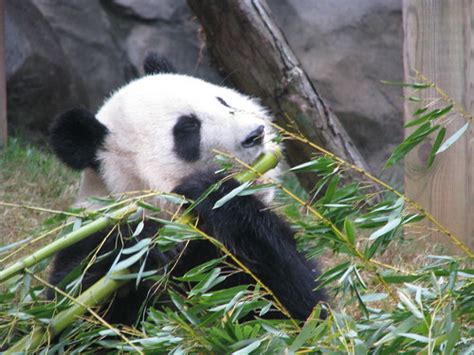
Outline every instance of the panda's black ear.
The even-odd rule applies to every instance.
[[[86,110],[81,108],[77,108],[65,112],[57,117],[51,125],[49,139],[52,147],[56,155],[68,166],[76,170],[82,170],[89,166],[97,170],[99,166],[96,156],[97,151],[102,145],[109,131],[106,126],[99,122],[93,114]]]
[[[165,58],[159,55],[155,52],[149,52],[146,56],[144,60],[143,68],[146,75],[165,73],[177,73],[175,67]]]

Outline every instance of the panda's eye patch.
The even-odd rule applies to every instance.
[[[182,133],[195,131],[200,129],[201,123],[197,118],[196,116],[191,114],[192,115],[184,115],[178,118],[178,120],[173,129],[174,133]]]
[[[220,97],[216,97],[219,102],[224,106],[232,109],[232,107],[228,104],[227,103],[225,100]]]
[[[200,132],[201,122],[195,115],[191,114],[189,115],[184,115],[179,117],[173,128],[174,146],[174,151],[178,157],[187,162],[194,162],[200,159],[200,152],[201,130]]]

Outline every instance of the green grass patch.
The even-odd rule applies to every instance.
[[[29,143],[28,137],[20,137],[9,138],[7,148],[0,152],[0,202],[47,209],[53,209],[64,210],[73,203],[76,194],[79,178],[79,174],[70,170],[59,161],[47,147]],[[25,207],[13,207],[0,204],[0,245],[4,245],[23,238],[41,226],[42,221],[52,216],[48,213],[35,210]]]

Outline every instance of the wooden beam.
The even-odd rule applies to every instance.
[[[241,91],[262,99],[264,104],[271,109],[276,119],[276,123],[290,131],[303,133],[306,138],[323,147],[342,158],[367,170],[367,165],[340,122],[316,89],[315,84],[311,82],[286,40],[283,34],[275,23],[265,0],[188,0],[189,5],[200,21],[206,36],[206,43],[219,69],[227,79],[231,80]],[[315,151],[306,144],[295,141],[286,141],[286,154],[290,164],[294,166],[312,159]],[[301,174],[298,178],[306,190],[311,190],[316,180],[308,174]],[[353,171],[349,175],[356,175]]]
[[[472,54],[474,49],[474,8],[472,0],[445,1],[441,0],[403,0],[405,82],[417,81],[417,70],[442,89],[469,113],[474,111],[474,58]],[[408,155],[405,161],[405,179],[406,193],[422,205],[438,220],[470,247],[474,247],[474,124],[472,116],[464,118],[462,114],[457,114],[448,126],[446,137],[450,136],[467,122],[471,122],[467,132],[445,152],[438,156],[432,168],[426,169],[427,158],[432,146],[434,138],[424,143]],[[424,99],[441,97],[438,91],[430,89],[421,91],[421,95]],[[449,241],[438,233],[433,232],[431,241],[448,245]],[[406,120],[410,119],[415,106],[407,102],[405,109]],[[448,104],[440,102],[438,106]]]
[[[7,141],[7,121],[6,98],[6,87],[5,64],[5,23],[5,4],[4,0],[0,0],[0,149],[5,148]]]

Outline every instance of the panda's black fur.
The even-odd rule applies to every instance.
[[[177,73],[177,71],[173,65],[165,58],[161,56],[155,52],[151,52],[145,57],[143,67],[145,74],[149,75],[149,74],[172,73]]]
[[[217,209],[213,209],[214,203],[239,185],[235,179],[225,179],[218,189],[196,206],[195,211],[199,218],[199,228],[222,243],[272,291],[294,318],[303,320],[307,318],[317,303],[327,301],[322,289],[315,290],[317,285],[315,279],[318,275],[316,265],[307,261],[297,250],[293,231],[285,220],[267,208],[259,198],[253,195],[236,197]],[[108,272],[120,249],[135,244],[137,239],[152,238],[162,226],[158,223],[146,218],[140,237],[133,237],[134,226],[127,225],[97,233],[58,253],[55,258],[50,276],[51,285],[61,285],[61,280],[79,265],[107,238],[99,253],[107,256],[87,270],[82,283],[84,290]],[[58,117],[51,130],[51,143],[56,154],[69,166],[76,169],[91,167],[97,170],[102,169],[95,153],[109,132],[87,111],[80,109],[67,112]],[[162,254],[157,248],[152,249],[147,259],[146,270],[163,267],[174,260],[172,276],[179,276],[194,267],[219,256],[217,248],[207,241],[191,241],[184,250],[173,250]],[[143,303],[150,298],[150,285],[143,281],[137,289],[132,281],[118,291],[108,309],[106,318],[109,322],[131,324],[136,321]],[[198,117],[182,116],[178,120],[173,130],[175,152],[184,162],[193,162],[199,158],[200,123]],[[198,199],[211,185],[224,178],[211,171],[201,171],[183,178],[173,191],[190,199]],[[147,57],[144,65],[146,73],[174,72],[173,66],[159,56],[153,55]],[[228,287],[256,282],[244,273],[238,273],[228,278],[220,287]],[[55,291],[49,290],[48,297],[53,299]],[[270,317],[278,317],[282,314],[274,314]]]
[[[86,110],[81,108],[75,108],[64,113],[54,121],[50,129],[50,135],[49,137],[51,145],[56,155],[71,168],[75,170],[82,170],[88,167],[98,170],[98,163],[96,159],[96,152],[101,146],[108,132],[107,128],[97,120],[93,114]],[[87,144],[82,144],[81,141],[86,141]],[[78,145],[82,149],[77,149]]]
[[[175,153],[182,159],[187,162],[194,162],[200,159],[200,143],[201,139],[200,128],[201,123],[195,115],[184,115],[179,117],[173,128],[174,148]]]
[[[138,223],[122,224],[116,229],[109,229],[96,233],[66,249],[61,251],[56,255],[49,278],[51,284],[57,286],[82,263],[87,263],[87,257],[92,255],[98,246],[107,238],[106,242],[102,246],[97,256],[101,260],[91,265],[84,275],[81,284],[82,291],[87,289],[108,272],[117,256],[120,249],[135,244],[138,240],[131,237]],[[150,298],[149,291],[149,285],[143,283],[136,288],[130,284],[123,286],[115,296],[113,302],[107,306],[106,320],[111,323],[131,324],[135,322],[142,306]],[[177,255],[173,252],[161,253],[158,248],[152,248],[147,258],[146,270],[165,265]],[[161,226],[160,224],[151,220],[146,220],[139,238],[153,237]],[[47,297],[52,300],[55,296],[53,289],[48,289]],[[108,257],[101,258],[104,254]]]

